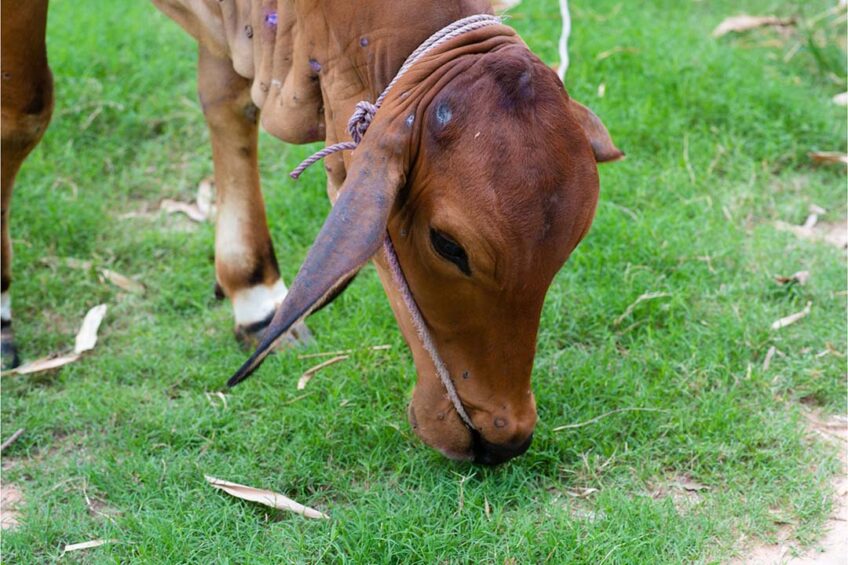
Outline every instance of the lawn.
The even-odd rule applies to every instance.
[[[528,454],[497,468],[450,462],[415,439],[404,414],[416,373],[373,268],[367,267],[347,292],[308,322],[318,341],[305,350],[273,356],[250,381],[219,398],[225,380],[246,356],[232,338],[230,304],[214,300],[213,226],[154,212],[163,197],[189,200],[212,170],[208,137],[195,94],[195,43],[174,24],[145,2],[53,0],[47,34],[58,99],[52,125],[19,174],[12,210],[15,326],[23,357],[28,360],[69,346],[86,310],[100,302],[110,305],[96,350],[82,360],[51,374],[2,378],[2,437],[24,427],[26,433],[3,454],[3,480],[24,492],[19,526],[1,537],[5,563],[81,562],[196,563],[673,563],[725,561],[753,540],[770,540],[784,527],[799,544],[813,544],[831,507],[830,480],[839,467],[834,449],[807,430],[805,412],[845,413],[846,273],[844,250],[776,229],[776,221],[802,225],[812,203],[826,210],[819,222],[839,222],[846,216],[845,167],[812,165],[808,150],[845,151],[846,115],[830,98],[845,89],[843,52],[829,41],[844,30],[844,20],[813,19],[836,1],[718,0],[574,1],[568,91],[599,114],[628,158],[602,167],[602,195],[593,229],[557,277],[546,299],[533,378],[540,420]],[[317,146],[290,147],[263,133],[261,140],[263,186],[280,266],[290,282],[329,208],[320,166],[312,169],[295,185],[286,173]],[[524,0],[509,21],[538,55],[555,64],[559,24],[556,1]],[[330,521],[314,521],[236,500],[207,486],[204,474],[275,490],[330,514]],[[797,27],[713,39],[710,33],[724,17],[741,12],[798,17]],[[294,384],[317,361],[297,354],[355,348],[350,359],[319,372],[302,392]],[[96,268],[107,268],[143,280],[147,294],[129,294],[99,280]],[[771,331],[770,324],[811,302],[810,316],[784,329]],[[115,542],[62,557],[63,545],[95,539]],[[778,285],[773,276],[810,271],[807,284]],[[67,258],[93,261],[89,270],[68,266]],[[627,308],[646,292],[663,296]],[[764,368],[769,348],[779,351]]]

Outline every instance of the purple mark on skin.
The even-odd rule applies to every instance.
[[[269,27],[276,28],[278,23],[278,19],[277,12],[273,11],[266,14],[265,17],[265,22]]]
[[[367,38],[365,37],[364,37],[360,39],[360,43],[359,41],[361,47],[365,47],[368,46],[369,42]]]
[[[322,68],[321,64],[316,60],[314,59],[309,59],[309,64],[312,71],[316,73],[320,72]]]

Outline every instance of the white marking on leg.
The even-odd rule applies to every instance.
[[[0,318],[4,321],[11,321],[11,297],[9,291],[0,293]]]
[[[246,289],[238,291],[231,297],[237,326],[249,325],[266,319],[284,299],[287,293],[287,289],[281,279],[272,285],[259,285]]]

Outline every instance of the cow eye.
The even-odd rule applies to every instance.
[[[470,276],[471,272],[467,255],[464,249],[457,243],[442,233],[431,228],[430,233],[430,237],[433,247],[438,254],[445,259],[453,263],[466,275]]]

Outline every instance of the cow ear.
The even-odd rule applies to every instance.
[[[388,218],[398,192],[406,181],[406,159],[405,150],[408,145],[408,136],[402,132],[406,128],[383,127],[376,120],[353,154],[346,179],[340,190],[339,196],[307,255],[284,300],[277,310],[256,351],[228,381],[228,386],[234,386],[252,374],[286,331],[320,307],[335,293],[339,291],[379,249],[385,237]]]
[[[600,119],[590,110],[586,107],[572,99],[569,99],[569,107],[572,115],[580,125],[589,140],[597,162],[599,163],[616,161],[624,158],[625,154],[615,146],[606,128]]]

